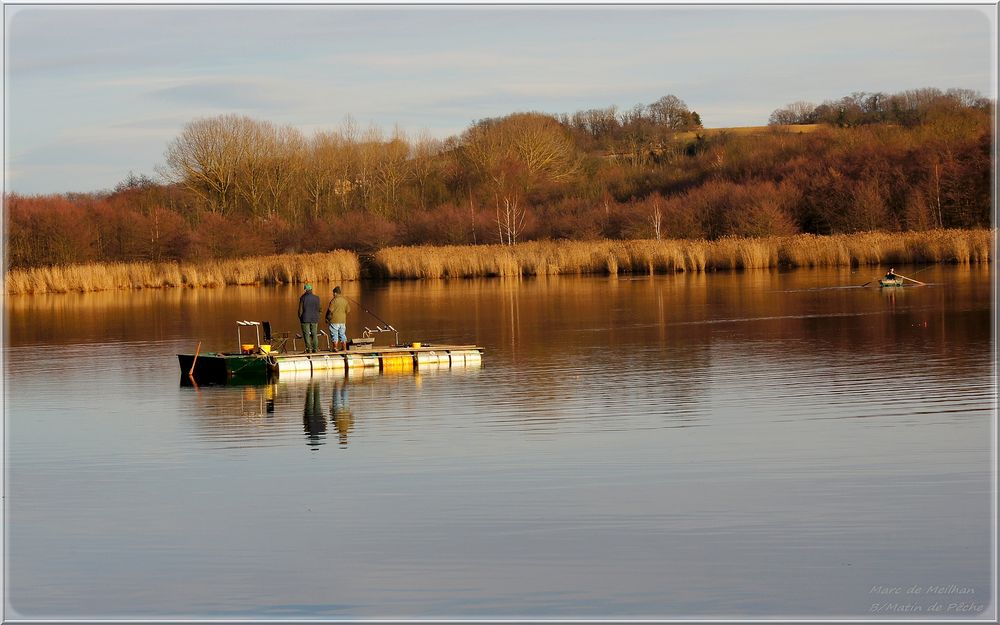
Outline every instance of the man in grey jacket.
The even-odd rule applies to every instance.
[[[300,296],[298,308],[298,314],[305,346],[305,351],[315,353],[318,349],[318,325],[320,314],[320,298],[313,293],[311,284],[306,284],[304,293]]]

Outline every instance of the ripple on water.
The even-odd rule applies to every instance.
[[[827,270],[771,275],[778,288],[761,291],[748,273],[636,281],[560,277],[512,282],[447,282],[429,290],[416,284],[363,285],[366,307],[403,316],[413,338],[473,340],[487,348],[484,367],[342,378],[333,376],[246,387],[180,387],[176,355],[199,341],[226,346],[235,339],[229,323],[206,318],[196,292],[169,298],[144,291],[118,308],[89,310],[71,330],[89,342],[52,336],[5,349],[9,595],[24,616],[139,617],[292,615],[300,618],[414,616],[678,617],[695,616],[867,615],[873,584],[957,583],[990,592],[990,443],[996,403],[989,289],[971,288],[982,276],[967,268],[942,271],[957,285],[887,297],[861,289],[827,289],[844,277]],[[288,319],[297,289],[272,287],[230,290],[242,317]],[[122,317],[158,310],[141,335],[130,336]],[[31,310],[32,322],[57,327],[60,311]]]

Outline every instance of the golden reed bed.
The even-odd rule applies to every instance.
[[[571,274],[652,273],[769,268],[781,265],[798,267],[884,265],[933,262],[970,264],[991,262],[996,230],[980,229],[890,233],[876,232],[828,236],[803,235],[762,238],[726,238],[714,241],[696,240],[661,240],[529,242],[515,245],[388,247],[376,253],[370,270],[378,276],[397,279],[445,278]],[[6,276],[6,293],[11,294],[151,288],[350,281],[362,276],[357,255],[341,250],[328,253],[266,256],[200,263],[120,263],[51,267],[9,271]]]
[[[694,240],[662,240],[530,242],[511,246],[388,247],[375,253],[375,270],[383,276],[393,278],[428,278],[604,273],[667,273],[671,272],[768,268],[783,265],[800,267],[902,264],[930,262],[969,263],[990,262],[995,230],[941,230],[899,233],[877,232],[828,236],[803,235],[761,238],[724,238],[716,241]]]
[[[354,280],[360,278],[360,266],[357,256],[352,252],[337,250],[327,253],[273,255],[240,259],[187,263],[166,262],[108,263],[47,267],[7,271],[5,285],[7,294],[51,293],[174,287],[213,287],[229,285],[299,283],[311,281],[322,282],[336,282]]]

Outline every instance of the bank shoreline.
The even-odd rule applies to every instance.
[[[597,274],[662,274],[684,272],[731,271],[775,268],[898,265],[921,263],[979,264],[992,262],[997,231],[992,229],[950,230],[911,232],[877,232],[823,236],[804,234],[784,237],[724,238],[717,240],[636,240],[534,241],[513,245],[413,246],[384,248],[369,256],[343,250],[309,254],[287,254],[201,262],[169,262],[101,263],[8,270],[5,275],[5,293],[10,295],[185,287],[215,287],[232,285],[320,283],[345,282],[367,278],[390,279],[424,279]]]

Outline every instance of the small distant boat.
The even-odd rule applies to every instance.
[[[885,275],[880,278],[874,278],[861,285],[861,287],[865,287],[877,281],[880,288],[889,287],[904,287],[904,280],[912,282],[916,285],[922,286],[926,283],[896,273],[894,269],[890,269]]]

